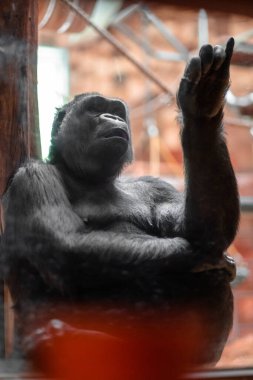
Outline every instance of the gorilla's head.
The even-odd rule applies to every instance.
[[[113,178],[119,174],[125,164],[130,163],[133,158],[131,139],[131,134],[129,122],[128,109],[125,103],[119,99],[107,98],[97,93],[87,93],[76,96],[75,99],[58,110],[53,123],[51,145],[49,155],[49,162],[65,166],[75,177],[84,178],[97,182]]]

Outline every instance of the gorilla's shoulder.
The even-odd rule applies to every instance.
[[[62,187],[61,184],[62,182],[60,174],[55,166],[39,160],[30,160],[21,165],[12,177],[9,182],[7,188],[6,195],[10,194],[18,194],[19,197],[23,197],[27,194],[31,194],[40,193],[48,189],[48,190],[57,188],[58,191]]]
[[[52,175],[55,176],[59,175],[57,170],[55,166],[39,160],[35,160],[33,159],[26,162],[21,166],[19,167],[12,177],[10,183],[10,185],[22,182],[24,181],[28,183],[31,181],[35,181],[44,179],[45,180],[51,177]]]

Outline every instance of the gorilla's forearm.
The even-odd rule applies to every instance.
[[[20,252],[9,252],[8,257],[22,257],[22,241],[26,259],[42,276],[49,283],[51,282],[53,286],[63,288],[71,283],[75,284],[75,272],[79,273],[78,277],[83,276],[83,287],[89,286],[90,277],[92,284],[97,277],[96,284],[109,280],[116,280],[122,282],[131,280],[136,281],[139,277],[146,281],[153,276],[166,276],[171,273],[190,271],[198,262],[197,254],[192,249],[190,244],[184,238],[176,238],[168,239],[152,237],[147,235],[132,235],[125,233],[117,233],[105,231],[95,231],[85,234],[77,232],[66,234],[58,230],[53,234],[49,233],[52,227],[48,219],[47,224],[27,232],[20,237]],[[10,249],[14,245],[7,242]]]
[[[235,41],[231,38],[228,42],[225,51],[222,47],[206,45],[201,48],[199,57],[193,57],[187,66],[179,87],[178,96],[178,103],[182,114],[181,123],[181,135],[185,168],[185,181],[186,185],[184,205],[183,226],[186,238],[190,238],[190,241],[195,241],[202,246],[207,242],[211,249],[215,248],[221,251],[225,250],[234,239],[239,219],[239,206],[236,180],[225,141],[222,123],[224,99],[229,83],[229,67]]]
[[[166,239],[151,237],[147,235],[133,236],[123,233],[119,233],[99,231],[94,231],[87,234],[72,232],[68,234],[58,230],[52,234],[52,227],[48,218],[47,225],[38,225],[34,219],[33,223],[37,226],[28,230],[26,225],[26,231],[20,226],[16,225],[22,235],[7,234],[11,237],[4,240],[5,262],[8,267],[11,262],[26,262],[39,273],[46,283],[54,288],[64,292],[71,288],[78,286],[83,289],[105,285],[109,282],[124,283],[143,281],[148,282],[153,278],[165,278],[171,273],[190,271],[198,263],[198,259],[188,242],[183,238]],[[19,242],[18,249],[14,240]],[[66,224],[66,219],[61,221]]]
[[[193,251],[191,246],[184,238],[159,238],[146,235],[133,235],[122,233],[106,232],[102,231],[94,232],[80,236],[75,241],[73,248],[73,252],[80,254],[83,261],[86,255],[90,258],[99,261],[104,264],[120,266],[123,268],[139,266],[142,269],[142,265],[154,268],[161,268],[165,272],[171,272],[189,270],[193,265]]]
[[[221,122],[221,116],[211,119],[205,118],[191,120],[184,118],[184,125],[182,129],[182,142],[184,149],[185,181],[185,192],[184,225],[185,237],[197,240],[202,244],[206,241],[215,247],[223,251],[230,245],[235,236],[238,224],[239,216],[239,206],[237,185],[235,175],[231,164],[227,147],[224,139]]]

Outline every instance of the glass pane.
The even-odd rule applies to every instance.
[[[56,108],[73,99],[75,95],[92,92],[99,93],[106,97],[122,99],[128,104],[134,152],[134,161],[124,167],[123,174],[131,181],[131,177],[148,176],[160,177],[182,192],[185,187],[183,157],[178,120],[177,91],[186,64],[192,56],[198,55],[199,48],[205,44],[220,45],[224,46],[231,35],[235,37],[235,48],[231,66],[231,85],[227,95],[224,113],[224,128],[228,149],[238,182],[242,214],[236,238],[228,250],[228,254],[234,257],[237,263],[237,275],[232,284],[234,303],[233,325],[221,358],[215,365],[219,368],[253,367],[253,234],[253,152],[252,148],[253,128],[253,19],[245,15],[228,14],[200,9],[196,10],[173,7],[164,3],[154,2],[143,5],[120,2],[79,1],[80,7],[86,11],[93,21],[110,32],[110,37],[100,36],[81,19],[60,2],[39,2],[39,12],[38,93],[42,150],[42,159],[46,161],[48,154],[51,130]],[[111,229],[116,233],[120,232],[115,217],[103,195],[95,199],[90,192],[84,201],[73,206],[77,216],[82,213],[84,228],[90,232],[96,229],[102,215],[106,223],[100,229],[105,232]],[[125,228],[132,234],[140,234],[142,220],[145,224],[149,216],[145,212],[150,194],[146,192],[131,208],[138,211],[139,219]],[[54,301],[45,313],[60,318],[74,320],[79,311],[75,297],[66,297],[68,312],[57,308]],[[181,334],[182,346],[190,351],[192,334],[184,330],[185,334]],[[66,193],[73,202],[70,193],[76,191],[81,199],[82,187],[78,188],[70,181]],[[106,313],[98,309],[98,315],[104,317],[103,323],[119,312],[113,308]],[[55,219],[55,229],[59,228],[63,242],[69,231],[63,233],[60,229],[62,221],[61,215]],[[129,211],[128,198],[124,198],[119,217]],[[119,116],[106,109],[104,118],[124,118],[124,112]],[[49,278],[50,286],[44,296],[54,294],[54,278]],[[163,237],[161,229],[145,234],[149,237]],[[88,111],[94,114],[94,118],[101,117],[97,109],[98,100],[95,106]],[[89,225],[90,210],[97,210],[95,221]],[[69,158],[73,161],[83,147],[78,149]],[[106,287],[98,286],[97,293],[109,291]],[[124,139],[126,131],[121,130],[116,137]],[[112,304],[118,288],[112,286]],[[53,321],[52,329],[60,328],[59,321]],[[41,217],[52,209],[48,207],[41,211]],[[172,293],[177,287],[171,279]],[[186,314],[185,320],[191,319],[191,313]],[[181,326],[185,309],[181,310]],[[212,327],[206,326],[207,336]],[[176,236],[177,231],[172,229],[171,235]],[[78,277],[81,266],[75,269]],[[40,335],[41,330],[37,329],[34,334]],[[73,141],[65,145],[66,151]],[[196,325],[196,320],[192,324],[193,332]],[[173,327],[169,326],[168,331],[173,333]],[[141,301],[136,307],[143,308]],[[224,204],[228,200],[223,194]],[[69,311],[69,303],[74,316]],[[80,108],[80,120],[83,115]],[[96,154],[96,148],[90,154]],[[28,293],[34,289],[28,287]],[[93,239],[94,244],[100,239]],[[170,223],[174,216],[172,211]],[[112,245],[114,240],[109,236]],[[38,278],[40,273],[36,267]],[[69,281],[69,289],[73,284]],[[159,320],[157,325],[164,323]],[[129,194],[126,188],[124,194]],[[133,198],[137,195],[130,193]],[[206,176],[210,174],[207,169]]]

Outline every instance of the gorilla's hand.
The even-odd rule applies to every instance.
[[[195,273],[208,271],[216,269],[217,270],[219,269],[224,271],[227,273],[229,281],[233,281],[235,279],[236,275],[236,266],[235,261],[232,257],[227,255],[228,254],[223,254],[222,257],[212,256],[207,257],[203,257],[201,261],[193,268],[192,272],[196,272]]]
[[[222,111],[225,95],[229,85],[229,67],[233,51],[234,43],[234,39],[230,38],[227,43],[226,49],[218,45],[213,48],[211,45],[204,45],[200,50],[199,57],[193,57],[188,64],[185,70],[183,78],[181,80],[177,96],[178,104],[184,116],[192,116],[198,118],[206,117],[209,118],[213,118]]]

